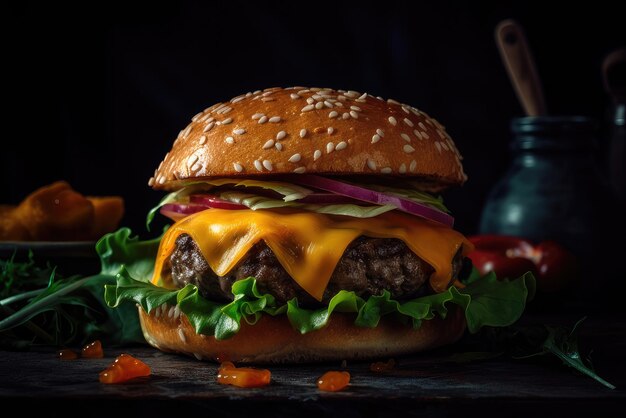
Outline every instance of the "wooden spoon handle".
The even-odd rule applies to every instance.
[[[528,46],[524,32],[521,26],[512,20],[504,20],[497,25],[495,32],[496,42],[504,64],[511,81],[524,110],[528,116],[541,116],[547,114],[545,101],[540,79],[538,75],[533,57]]]

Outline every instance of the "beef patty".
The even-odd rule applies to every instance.
[[[340,290],[354,291],[358,296],[366,298],[372,295],[380,295],[384,289],[388,290],[393,298],[398,300],[414,298],[429,292],[429,286],[423,286],[433,271],[432,267],[416,255],[400,239],[384,239],[361,236],[353,241],[347,248],[338,263],[324,293],[322,302],[326,303]],[[227,301],[234,299],[231,290],[233,282],[252,276],[256,278],[259,292],[272,294],[280,305],[297,296],[300,305],[312,307],[320,304],[299,286],[284,269],[270,248],[262,241],[254,245],[240,262],[226,276],[217,276],[210,267],[196,244],[188,234],[181,234],[176,241],[176,246],[163,270],[170,273],[175,286],[182,287],[189,283],[197,285],[202,295],[208,299]],[[457,277],[462,265],[461,249],[452,260],[453,280]]]

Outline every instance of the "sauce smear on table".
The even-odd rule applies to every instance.
[[[96,340],[83,347],[81,356],[84,358],[103,358],[104,354],[100,340]]]
[[[75,351],[71,349],[63,349],[59,351],[57,355],[60,360],[73,360],[78,358],[78,355]]]
[[[343,371],[328,371],[321,376],[318,380],[317,385],[320,390],[325,391],[329,391],[333,392],[340,391],[347,387],[350,381],[350,373]]]
[[[101,383],[110,384],[126,382],[127,381],[137,377],[149,376],[151,373],[150,367],[141,361],[127,354],[122,354],[116,358],[113,364],[99,374],[99,379]]]
[[[238,387],[251,388],[263,387],[269,384],[271,379],[271,372],[266,369],[244,368],[237,368],[232,362],[226,361],[220,364],[220,366],[218,370],[217,381],[221,384],[233,385]]]

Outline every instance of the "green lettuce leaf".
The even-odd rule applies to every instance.
[[[437,316],[445,318],[450,304],[458,305],[464,310],[469,332],[475,333],[483,326],[506,326],[516,321],[522,314],[528,294],[528,288],[533,286],[534,277],[529,273],[514,281],[507,280],[499,281],[490,275],[475,280],[462,289],[453,287],[442,293],[420,297],[409,301],[401,302],[391,299],[388,291],[379,296],[373,296],[365,300],[353,292],[341,291],[330,300],[328,306],[317,309],[301,308],[295,298],[279,306],[271,295],[259,293],[255,279],[251,277],[235,283],[232,289],[234,300],[226,304],[211,302],[201,296],[196,286],[188,285],[181,289],[171,290],[158,287],[146,282],[135,280],[125,272],[118,274],[117,285],[106,285],[105,298],[110,307],[117,307],[125,301],[138,302],[147,313],[164,303],[178,304],[179,309],[186,314],[197,333],[214,336],[218,340],[232,337],[239,331],[242,318],[253,325],[262,314],[277,315],[285,314],[294,328],[303,334],[325,327],[333,311],[355,313],[355,326],[376,327],[382,317],[393,314],[406,321],[410,321],[415,328],[419,327],[423,320],[429,320]]]
[[[255,180],[249,179],[244,180],[228,178],[220,179],[208,179],[201,182],[188,182],[184,187],[177,191],[167,195],[160,201],[158,205],[151,209],[147,215],[146,226],[148,229],[157,211],[166,204],[177,202],[185,202],[190,195],[207,191],[215,187],[227,185],[231,185],[235,187],[250,188],[261,188],[274,191],[284,196],[282,201],[287,202],[300,199],[312,193],[312,191],[303,187],[289,183],[284,182]]]

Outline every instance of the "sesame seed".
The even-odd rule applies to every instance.
[[[234,169],[238,172],[242,172],[243,170],[243,166],[241,164],[237,163],[233,163],[233,165]]]
[[[411,142],[411,139],[408,134],[402,133],[401,136],[405,141],[410,142]]]
[[[435,147],[436,147],[439,153],[441,153],[441,146],[439,141],[436,141],[435,143]]]
[[[245,97],[249,97],[252,96],[252,92],[247,92],[245,95]]]
[[[301,174],[306,172],[306,167],[304,166],[300,166],[293,170],[294,173]]]
[[[267,122],[268,120],[267,116],[263,115],[265,116],[263,116],[258,120],[258,124],[263,124]]]
[[[164,176],[160,176],[158,179],[158,183],[162,185],[163,184],[165,183],[166,179]]]
[[[203,356],[201,354],[197,353],[194,352],[193,354],[196,359],[198,360],[202,360],[203,358]]]
[[[381,129],[377,129],[376,132],[380,137],[384,137],[384,131]]]
[[[355,91],[350,90],[350,91],[344,93],[344,95],[350,98],[352,98],[357,97],[359,93]]]
[[[312,98],[310,97],[306,99],[307,104],[315,104],[315,100]]]
[[[200,145],[204,145],[205,144],[207,139],[206,135],[202,135],[199,139],[199,143]]]
[[[389,99],[388,98],[387,103],[392,104],[400,105],[400,103],[395,100],[391,99]]]
[[[252,119],[255,120],[259,119],[263,116],[265,115],[262,113],[254,113],[256,114],[252,115]]]
[[[356,111],[352,110],[349,112],[351,117],[355,119],[358,119],[359,114]]]
[[[414,172],[416,168],[417,164],[416,160],[412,160],[410,164],[410,167],[409,168],[411,172]]]
[[[196,171],[197,171],[201,168],[201,164],[199,163],[194,164],[191,168],[191,170],[195,172]]]
[[[246,133],[246,130],[242,128],[238,128],[238,129],[233,130],[233,133],[237,135],[241,135]]]
[[[252,93],[256,95],[257,94],[261,93],[261,90],[256,90]]]
[[[328,144],[327,142],[326,149],[327,153],[329,154],[334,150],[335,146],[333,142],[329,142]]]
[[[367,162],[368,169],[369,168],[374,171],[376,170],[376,165],[375,161],[368,159]]]
[[[329,127],[327,130],[327,133],[330,135],[332,135],[334,131],[334,128],[333,127]]]
[[[226,125],[231,123],[233,120],[233,119],[229,117],[230,118],[224,119],[221,123],[222,125]]]
[[[341,141],[336,145],[335,150],[339,151],[344,149],[347,148],[347,144],[348,145],[345,141]]]
[[[278,151],[282,151],[283,147],[283,145],[282,144],[277,142],[278,143],[275,143],[274,147],[275,145],[275,147]]]
[[[347,113],[343,113],[342,118],[342,119],[346,120],[350,118],[350,114],[346,112]]]
[[[275,142],[273,139],[269,139],[263,146],[263,149],[268,149],[273,147]]]
[[[232,100],[231,99],[231,103],[233,103],[233,104],[238,102],[244,99],[245,97],[246,96],[241,96],[236,98]]]
[[[312,110],[316,107],[314,105],[310,104],[306,105],[308,106],[304,106],[301,110],[301,112],[307,112]]]
[[[307,130],[305,129],[301,129],[299,133],[299,135],[302,139],[303,138],[307,135]]]
[[[301,97],[297,94],[294,93],[290,94],[291,99],[295,99],[294,100],[299,98]]]
[[[268,171],[272,171],[273,167],[271,161],[267,160],[263,160],[262,164]]]
[[[397,119],[396,121],[395,117],[391,116],[388,119],[388,120],[392,125],[396,126],[397,124]]]
[[[365,100],[367,96],[367,93],[363,93],[357,100]]]
[[[332,111],[328,114],[329,118],[334,118],[338,116],[339,115],[338,112],[333,110],[334,111]]]
[[[423,139],[420,133],[416,128],[415,130],[413,130],[414,135],[419,139],[421,140]]]
[[[308,89],[304,89],[297,92],[300,96],[301,95],[305,93],[308,93],[309,91]]]
[[[294,154],[287,160],[292,163],[296,163],[300,161],[301,159],[301,155],[298,153]]]
[[[415,151],[415,147],[414,149],[411,145],[407,144],[405,144],[403,147],[404,152],[409,153],[411,153]]]
[[[335,102],[334,105],[337,107],[343,107],[343,103],[339,102]]]
[[[186,338],[182,329],[180,328],[179,327],[178,332],[179,337],[183,343],[186,343]]]
[[[324,103],[320,102],[317,102],[315,105],[315,109],[319,109],[318,110],[323,108],[324,107]]]
[[[424,131],[422,131],[421,134],[423,138],[428,139],[429,139],[429,135]]]
[[[415,126],[414,125],[414,123],[410,120],[408,118],[404,118],[403,120],[405,124],[411,127]]]
[[[350,109],[355,111],[359,111],[360,113],[361,109],[361,108],[357,106],[350,106]]]
[[[190,166],[197,162],[198,158],[198,156],[197,155],[193,155],[189,157],[187,161],[187,164]]]
[[[311,96],[315,101],[320,101],[324,98],[318,94],[315,94]]]
[[[254,165],[257,170],[258,171],[262,171],[263,169],[262,163],[258,160],[255,160],[254,163]]]
[[[418,124],[418,125],[421,129],[425,131],[427,129],[423,122],[420,121]]]
[[[381,138],[381,136],[377,134],[374,134],[372,137],[371,143],[373,144],[379,142]]]
[[[231,107],[228,107],[226,108],[219,113],[223,114],[226,114],[233,110]]]
[[[364,99],[359,99],[361,98],[355,100],[355,101],[360,103],[364,103],[367,101]]]
[[[269,95],[273,94],[273,91],[267,91],[263,93],[262,96],[265,97],[269,96]]]
[[[338,100],[345,101],[347,98],[343,95],[338,95],[337,98]]]
[[[278,116],[273,116],[275,117],[271,117],[269,120],[270,123],[279,123],[281,120],[282,119]]]
[[[203,132],[207,132],[211,130],[214,127],[215,123],[213,122],[208,123],[205,127],[204,126]]]
[[[198,113],[191,118],[192,122],[196,122],[203,114],[203,112],[200,112]]]
[[[278,140],[280,140],[284,139],[287,135],[288,134],[284,131],[279,131],[276,136],[277,141]]]
[[[150,187],[154,185],[155,181],[154,177],[150,177],[149,181],[148,182],[148,186],[150,186]]]
[[[325,99],[324,104],[327,108],[332,108],[333,106],[334,105],[330,102],[326,100]]]
[[[319,150],[315,150],[314,154],[313,155],[314,161],[318,160],[322,155],[322,152]]]
[[[380,172],[384,174],[388,174],[392,173],[392,169],[389,167],[385,167],[381,169]]]
[[[441,143],[441,147],[445,150],[448,151],[449,149],[446,143],[442,141]]]
[[[405,106],[402,106],[402,109],[405,113],[410,114],[410,110]]]
[[[406,173],[407,168],[405,163],[404,163],[400,165],[399,169],[399,173],[403,174]]]
[[[440,137],[441,139],[445,139],[445,136],[443,132],[439,129],[436,130],[436,131]]]

